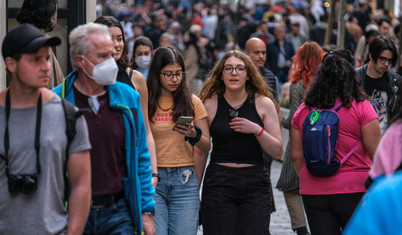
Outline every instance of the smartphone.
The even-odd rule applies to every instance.
[[[186,125],[187,123],[191,123],[193,121],[193,117],[189,116],[180,116],[176,123],[175,124],[173,128],[173,131],[177,126],[178,125]]]

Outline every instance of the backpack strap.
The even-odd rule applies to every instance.
[[[66,149],[66,159],[63,165],[64,178],[65,186],[64,192],[65,198],[65,206],[67,209],[67,203],[69,199],[70,189],[70,184],[69,184],[67,168],[69,156],[69,149],[70,145],[76,134],[76,121],[78,117],[83,113],[76,110],[74,105],[63,98],[62,99],[62,105],[64,110],[66,125],[67,146]]]
[[[334,108],[333,110],[336,111],[340,109],[343,105],[342,102],[341,104]]]
[[[129,75],[129,77],[130,82],[132,77],[133,71],[130,67],[129,69],[130,71],[128,77]]]
[[[340,162],[341,165],[356,151],[360,146],[362,143],[361,139],[356,146],[350,151],[349,152],[348,154],[344,156]]]

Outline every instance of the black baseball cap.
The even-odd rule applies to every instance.
[[[56,46],[61,44],[60,38],[56,37],[51,37],[44,35],[44,33],[34,26],[30,24],[20,24],[9,31],[6,35],[3,41],[2,46],[2,54],[4,59],[8,57],[12,57],[17,54],[30,53],[34,53],[44,46]]]

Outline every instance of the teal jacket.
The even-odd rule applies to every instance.
[[[150,165],[150,156],[146,140],[146,131],[142,112],[140,104],[139,94],[129,86],[117,81],[114,85],[107,86],[109,96],[110,104],[112,108],[121,112],[124,118],[125,132],[125,141],[126,161],[128,176],[123,179],[124,185],[125,197],[129,205],[131,214],[135,227],[137,233],[140,234],[142,230],[142,224],[141,217],[143,212],[155,212],[155,203],[152,199],[155,192],[154,188],[151,183],[152,173]],[[52,90],[60,96],[75,104],[74,94],[72,85],[79,74],[76,72],[72,72],[62,81],[64,82]]]

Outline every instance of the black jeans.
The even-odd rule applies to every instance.
[[[201,211],[203,230],[204,235],[216,234],[223,235],[249,234],[258,235],[262,235],[269,234],[270,213],[272,209],[272,190],[269,186],[270,180],[264,166],[257,166],[238,168],[228,167],[212,163],[208,166],[203,185]]]
[[[319,195],[302,195],[303,202],[309,225],[310,229],[312,235],[319,235],[323,234],[328,235],[340,235],[348,222],[354,211],[364,194],[365,193],[349,193],[347,194]]]

